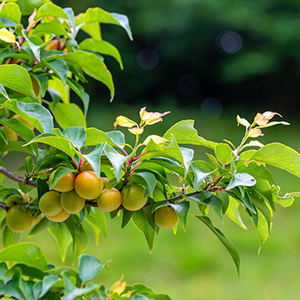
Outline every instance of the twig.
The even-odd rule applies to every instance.
[[[37,187],[37,183],[27,178],[24,178],[20,177],[9,171],[5,168],[1,166],[0,167],[0,173],[4,175],[10,179],[18,183],[22,183],[21,184],[33,187]]]

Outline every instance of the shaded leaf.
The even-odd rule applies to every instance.
[[[97,276],[101,271],[104,267],[105,265],[101,263],[98,259],[90,255],[84,254],[82,254],[79,259],[78,266],[78,273],[81,280],[81,281],[85,283],[91,280]]]

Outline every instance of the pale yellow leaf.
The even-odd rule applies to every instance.
[[[263,136],[262,131],[258,128],[254,128],[250,130],[248,134],[248,136],[253,138],[261,136]]]
[[[141,120],[146,124],[144,125],[152,125],[154,124],[162,121],[162,117],[170,113],[170,111],[164,112],[165,113],[153,112],[148,112],[146,111],[146,107],[145,107],[140,110],[140,116]]]
[[[122,127],[133,128],[131,127],[137,126],[139,125],[135,122],[124,116],[118,116],[115,122],[114,121],[114,126],[116,129],[117,125],[118,125]]]
[[[161,137],[157,135],[151,135],[147,137],[143,143],[145,145],[147,145],[150,141],[151,140],[156,144],[160,144],[166,142],[170,141],[169,140],[165,138]]]
[[[0,31],[0,40],[1,40],[7,43],[11,43],[14,44],[16,42],[15,35],[11,32],[5,28],[1,28]]]
[[[238,126],[240,124],[246,127],[247,129],[250,125],[250,124],[246,119],[242,118],[238,115],[237,116],[237,120]]]
[[[143,133],[144,129],[144,128],[135,127],[133,128],[128,128],[129,132],[135,135],[141,135]]]

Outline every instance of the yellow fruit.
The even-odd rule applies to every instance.
[[[12,231],[17,232],[24,232],[29,229],[32,225],[32,216],[31,212],[29,208],[26,208],[24,211],[21,207],[21,205],[14,205],[14,206],[10,208],[7,214],[6,219],[6,223],[7,225]]]
[[[53,190],[55,190],[59,192],[68,192],[74,189],[75,175],[74,173],[70,173],[60,178],[53,188]],[[50,185],[54,177],[55,172],[52,172],[49,178],[49,183]]]
[[[59,193],[55,191],[49,191],[42,195],[39,202],[39,207],[42,212],[47,216],[49,216],[51,217],[59,214],[63,209],[61,205],[60,198],[60,193]]]
[[[91,200],[96,198],[99,196],[103,189],[103,185],[102,180],[98,177],[97,177],[95,173],[91,171],[83,171],[78,174],[75,180],[75,190],[78,195],[83,198]]]
[[[142,208],[146,203],[148,199],[148,196],[144,197],[145,191],[146,190],[142,187],[137,185],[131,185],[129,188],[122,193],[122,205],[123,205],[125,209],[132,211],[136,211]]]
[[[57,50],[59,46],[59,41],[55,39],[53,40],[48,44],[45,46],[45,50]]]
[[[122,201],[122,197],[120,191],[115,188],[111,188],[113,189],[104,189],[100,195],[97,199],[97,204],[99,209],[105,212],[110,212],[115,210],[121,205]]]
[[[81,169],[81,173],[83,171],[94,171],[89,162],[87,161],[85,161]]]
[[[6,200],[7,206],[10,207],[11,207],[18,204],[25,204],[26,202],[27,201],[23,198],[17,196],[17,195],[13,195],[9,197]]]
[[[74,190],[67,192],[63,192],[61,195],[61,204],[63,208],[66,212],[71,214],[75,214],[81,211],[85,205],[85,199],[79,196],[75,191],[76,190]]]
[[[54,222],[62,222],[68,219],[68,218],[70,214],[68,213],[64,210],[63,209],[60,213],[54,216],[47,216],[46,214],[46,217],[50,220]]]
[[[168,206],[164,206],[164,207],[159,208],[156,210],[154,214],[155,222],[160,228],[162,228],[166,229],[174,227],[177,224],[178,220],[178,216],[176,212],[172,207]]]

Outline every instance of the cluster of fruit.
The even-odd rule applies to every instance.
[[[39,209],[48,219],[54,222],[63,222],[72,214],[78,213],[86,206],[86,200],[96,202],[99,209],[105,212],[111,212],[116,210],[122,205],[124,209],[131,211],[137,211],[144,207],[148,200],[148,196],[145,196],[145,189],[138,185],[134,185],[127,186],[121,192],[115,188],[107,188],[109,179],[105,177],[97,177],[94,171],[86,170],[78,173],[77,176],[73,173],[69,173],[60,178],[54,185],[53,189],[43,194],[39,202]],[[28,207],[23,208],[22,204],[27,204],[29,199],[14,197],[6,200],[9,208],[6,220],[7,226],[12,230],[16,232],[23,232],[27,230],[41,219],[41,215],[33,219],[31,211]],[[158,226],[162,228],[170,228],[177,224],[178,216],[174,209],[169,206],[164,206],[157,209],[154,213],[155,221]],[[55,170],[49,177],[49,186],[54,179]]]

